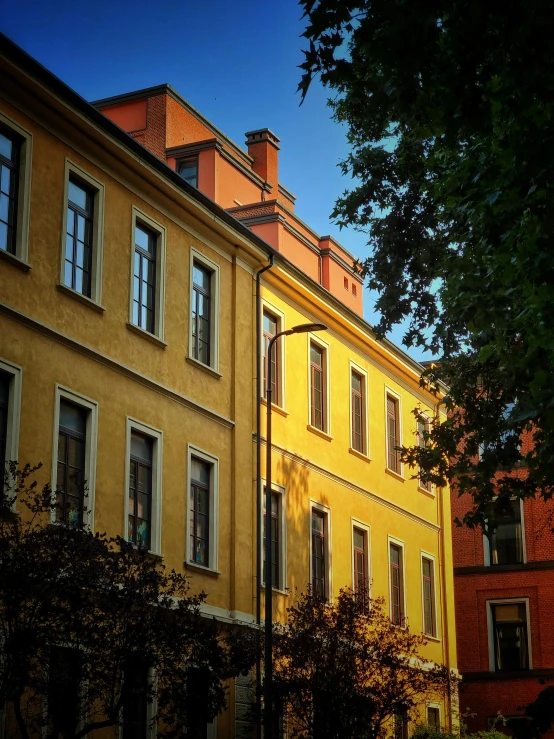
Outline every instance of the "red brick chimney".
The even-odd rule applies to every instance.
[[[276,189],[278,185],[278,155],[279,149],[278,142],[281,140],[267,128],[250,131],[245,134],[249,155],[254,158],[253,168],[256,173],[269,183]]]

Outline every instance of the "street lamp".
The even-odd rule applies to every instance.
[[[287,330],[276,333],[269,341],[267,351],[267,386],[266,390],[267,408],[267,420],[266,439],[267,449],[266,472],[266,506],[265,579],[265,654],[264,677],[264,739],[272,739],[273,727],[272,717],[273,713],[272,686],[272,589],[271,512],[272,468],[271,462],[272,442],[272,354],[275,343],[280,337],[293,334],[328,330],[325,325],[317,323],[307,323],[295,326]]]

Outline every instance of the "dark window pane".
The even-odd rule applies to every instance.
[[[8,419],[9,397],[11,379],[11,375],[0,371],[0,491],[3,491],[4,481],[4,473],[6,461],[7,431],[8,429]]]
[[[131,434],[131,455],[151,463],[152,459],[152,439],[137,433],[133,432]]]
[[[521,516],[521,504],[519,500],[509,501],[508,506],[495,514],[494,520],[496,527],[491,537],[491,564],[504,564],[519,563],[523,561],[523,544]]]
[[[184,179],[190,184],[197,188],[198,184],[198,162],[197,158],[188,160],[184,160],[178,163],[177,171],[181,176]]]
[[[526,607],[524,603],[510,603],[492,606],[495,647],[495,665],[497,671],[508,671],[529,669],[527,633],[527,622]]]

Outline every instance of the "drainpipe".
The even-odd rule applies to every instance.
[[[260,381],[262,369],[262,361],[260,348],[262,339],[261,290],[261,275],[274,266],[274,255],[270,254],[268,264],[256,273],[256,407],[257,411],[256,440],[256,573],[256,622],[259,630],[261,623],[261,591],[262,569],[262,491],[261,468],[261,417],[262,399],[260,389]],[[261,739],[262,730],[261,707],[261,651],[258,646],[256,661],[256,696],[258,712],[256,731],[257,739]]]

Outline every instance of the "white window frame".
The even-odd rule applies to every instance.
[[[369,395],[368,390],[368,372],[350,359],[349,364],[349,386],[350,390],[349,397],[349,417],[350,439],[350,449],[357,454],[361,454],[369,459],[370,455],[369,434],[369,404],[368,399]],[[352,373],[358,374],[363,378],[362,401],[364,417],[363,437],[363,451],[361,452],[353,448],[353,432],[352,425],[353,418],[352,395]]]
[[[163,432],[134,418],[126,417],[125,481],[124,486],[124,519],[123,538],[128,541],[129,488],[131,441],[131,433],[134,431],[152,439],[153,443],[152,460],[152,512],[150,553],[162,557],[161,546],[162,520],[162,479],[163,457]]]
[[[190,262],[189,279],[190,283],[189,294],[189,360],[203,366],[208,367],[219,373],[220,354],[219,349],[220,319],[220,265],[193,247],[190,247]],[[206,365],[194,356],[192,307],[193,301],[193,266],[196,261],[211,272],[210,299],[210,364]]]
[[[527,671],[521,670],[521,673],[524,675],[533,669],[532,641],[529,596],[524,596],[520,597],[499,599],[486,599],[487,619],[488,647],[489,655],[489,672],[496,672],[495,665],[494,638],[493,627],[492,606],[501,605],[511,605],[524,603],[526,607],[527,631],[529,667]]]
[[[278,584],[272,583],[272,590],[284,593],[287,591],[287,529],[286,488],[273,482],[272,483],[272,493],[279,494],[279,539],[280,543],[279,554],[279,563],[280,581]],[[262,478],[262,489],[264,497],[264,504],[262,507],[262,514],[265,521],[265,503],[266,483],[265,478]],[[265,588],[265,582],[262,578],[262,587]],[[261,555],[263,563],[263,551]],[[263,536],[262,538],[262,548],[263,546]],[[259,530],[263,531],[263,527]]]
[[[330,507],[313,499],[310,499],[309,514],[309,575],[308,582],[311,587],[312,583],[312,510],[315,509],[325,514],[327,527],[326,534],[326,543],[327,543],[325,555],[326,560],[327,590],[325,596],[328,602],[332,602],[333,598],[332,567],[332,532],[331,509]]]
[[[428,725],[428,708],[438,709],[439,713],[439,729],[441,729],[443,725],[442,706],[443,705],[439,702],[427,701],[425,707],[425,721]]]
[[[85,508],[83,515],[83,523],[89,530],[94,531],[95,515],[95,500],[98,426],[98,402],[59,384],[55,384],[54,424],[52,466],[51,478],[54,497],[57,486],[57,471],[59,432],[60,403],[63,399],[86,410],[85,468],[85,481],[86,485]],[[56,524],[56,510],[51,510],[51,522]]]
[[[166,228],[143,211],[132,205],[131,258],[130,281],[129,310],[129,324],[139,331],[141,331],[148,336],[154,336],[164,342],[165,285],[166,281]],[[155,325],[153,334],[133,323],[133,300],[134,278],[135,232],[137,223],[143,223],[146,228],[156,234],[156,265]]]
[[[11,461],[19,462],[19,443],[21,418],[22,374],[23,372],[21,367],[5,359],[0,358],[0,370],[5,373],[11,376],[9,387],[7,425],[6,452],[6,465]],[[4,475],[4,470],[0,470],[0,474]],[[30,459],[29,463],[34,463]]]
[[[317,334],[308,332],[307,352],[308,396],[308,425],[310,429],[314,429],[316,433],[322,433],[327,436],[331,436],[331,405],[330,400],[331,396],[330,391],[331,380],[330,371],[330,344],[320,338]],[[323,410],[323,429],[321,430],[311,424],[311,360],[310,351],[312,342],[323,350],[323,378],[324,386],[323,401],[324,405]]]
[[[524,501],[520,498],[520,515],[522,535],[522,551],[523,557],[522,559],[523,563],[527,563],[526,540],[526,531],[524,513]],[[490,545],[488,537],[483,533],[483,551],[484,557],[483,561],[485,566],[492,566],[496,567],[498,565],[492,565],[490,554]]]
[[[404,625],[399,626],[404,629],[407,625],[408,620],[407,603],[408,605],[407,591],[406,553],[406,547],[404,541],[388,534],[387,539],[387,560],[388,572],[389,594],[389,616],[392,622],[393,613],[392,612],[392,587],[390,553],[390,545],[393,544],[401,548],[402,556],[402,563],[403,607]]]
[[[30,203],[32,172],[33,140],[33,134],[12,119],[0,112],[0,122],[22,139],[19,155],[19,169],[18,176],[19,180],[16,236],[16,248],[15,257],[26,264],[28,263],[29,230],[30,218]]]
[[[263,316],[266,311],[274,316],[277,320],[277,332],[286,331],[286,318],[285,313],[278,309],[266,300],[262,298],[261,305],[260,325],[262,329],[260,337],[260,343],[261,371],[259,381],[258,380],[260,397],[265,400],[263,382]],[[286,411],[286,364],[285,360],[286,356],[286,344],[287,336],[282,336],[276,343],[276,350],[278,353],[278,367],[280,371],[278,379],[278,387],[279,403],[273,402],[272,404]]]
[[[102,293],[102,278],[103,256],[105,189],[104,184],[68,158],[65,158],[62,225],[59,280],[59,284],[62,289],[85,301],[89,300],[101,307]],[[91,293],[90,297],[74,290],[64,282],[64,268],[67,221],[69,179],[72,174],[94,190],[93,219],[92,266],[91,281]]]
[[[364,531],[366,535],[366,544],[367,548],[366,553],[367,577],[368,583],[368,597],[371,598],[372,583],[371,570],[371,533],[370,526],[352,517],[351,520],[351,530],[352,576],[353,591],[354,590],[355,580],[355,569],[354,546],[354,528]]]
[[[149,667],[148,672],[148,683],[154,686],[154,694],[152,702],[148,702],[147,707],[147,728],[146,735],[147,739],[156,739],[157,735],[157,721],[152,721],[157,715],[158,708],[157,691],[157,676],[155,667]],[[123,735],[123,724],[121,723],[117,728],[117,733],[118,739],[122,739]],[[122,723],[123,720],[123,708],[121,708],[120,719]]]
[[[385,450],[386,454],[385,465],[386,470],[393,475],[404,479],[404,463],[400,461],[400,471],[396,472],[388,466],[389,458],[389,438],[388,429],[387,398],[389,395],[397,401],[398,415],[398,429],[399,445],[403,445],[402,401],[401,395],[385,384],[384,402],[385,424],[385,432],[386,436],[385,441]]]
[[[219,457],[189,443],[187,447],[187,477],[186,500],[186,566],[203,571],[213,572],[219,574],[218,566],[219,544]],[[209,528],[209,568],[192,561],[190,543],[191,503],[190,498],[191,484],[192,456],[210,464],[210,505]]]
[[[437,589],[437,573],[436,556],[422,549],[420,551],[420,564],[421,586],[422,610],[422,632],[428,640],[440,641],[438,604]],[[434,608],[435,632],[435,636],[425,633],[425,601],[423,583],[423,559],[429,559],[432,563],[432,581]]]

